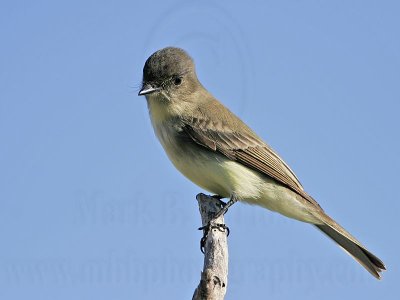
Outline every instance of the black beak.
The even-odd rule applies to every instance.
[[[138,95],[141,96],[153,93],[154,92],[158,91],[161,89],[158,87],[154,87],[149,84],[144,84],[140,91],[139,91]]]

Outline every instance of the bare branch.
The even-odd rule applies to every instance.
[[[204,248],[204,264],[200,282],[194,293],[192,300],[223,300],[227,290],[228,260],[227,231],[220,226],[213,226],[208,233]],[[203,194],[198,194],[196,198],[198,202],[203,226],[206,226],[214,216],[221,208],[220,200]],[[222,216],[216,220],[215,224],[224,224],[224,217]]]

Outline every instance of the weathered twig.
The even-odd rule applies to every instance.
[[[204,264],[200,282],[194,293],[192,300],[223,300],[227,290],[228,259],[227,232],[223,226],[218,225],[211,227],[207,235],[204,247]],[[207,225],[213,217],[221,208],[220,200],[203,194],[199,194],[195,197],[198,201],[203,226]],[[224,217],[222,216],[216,220],[215,225],[220,224],[224,224]]]

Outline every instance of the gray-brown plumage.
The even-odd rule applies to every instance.
[[[297,177],[285,162],[260,138],[243,122],[210,94],[198,81],[193,61],[182,49],[169,47],[156,52],[146,61],[143,71],[143,85],[139,95],[146,95],[153,126],[156,134],[173,164],[187,177],[202,188],[224,197],[229,197],[234,194],[242,201],[259,205],[292,218],[313,224],[337,243],[352,256],[374,276],[380,279],[380,272],[386,268],[383,262],[371,253],[343,228],[327,215],[315,200],[305,192]]]

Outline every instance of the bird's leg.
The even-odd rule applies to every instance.
[[[231,196],[230,200],[226,203],[221,200],[222,198],[221,196],[217,195],[211,196],[213,197],[219,200],[220,200],[221,208],[215,215],[212,220],[209,221],[207,225],[200,227],[199,230],[203,230],[203,236],[200,242],[200,248],[202,253],[204,253],[204,249],[206,241],[208,234],[209,231],[213,229],[217,229],[221,231],[226,231],[228,237],[230,232],[229,227],[224,224],[216,223],[216,220],[221,216],[225,214],[232,205],[238,201],[238,200],[237,196],[233,193]]]
[[[226,203],[223,201],[221,200],[225,197],[218,195],[212,195],[211,197],[216,199],[219,200],[220,206],[221,204],[221,208],[222,208],[228,203]]]
[[[230,200],[226,203],[225,204],[222,200],[221,202],[223,203],[221,210],[217,212],[217,213],[214,217],[210,222],[212,222],[219,218],[219,217],[223,215],[227,212],[230,207],[238,201],[238,199],[235,193],[232,193]],[[219,200],[221,200],[220,198]]]

